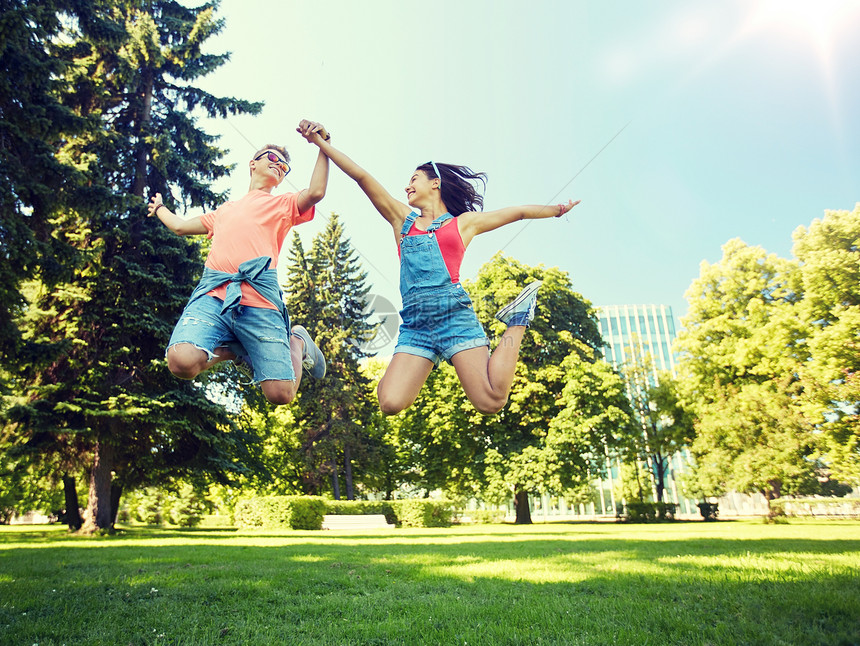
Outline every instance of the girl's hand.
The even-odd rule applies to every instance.
[[[330,141],[331,137],[327,130],[319,123],[303,119],[300,123],[296,130],[310,143],[314,143],[313,139],[315,135],[319,135],[320,139],[324,141]]]
[[[559,209],[559,213],[554,217],[560,217],[569,211],[575,206],[579,204],[582,200],[578,200],[575,202],[569,200],[568,204],[561,203],[557,205]]]

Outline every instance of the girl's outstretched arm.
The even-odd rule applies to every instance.
[[[383,188],[381,184],[366,171],[345,154],[331,145],[331,137],[325,140],[318,130],[304,136],[308,141],[317,145],[326,156],[347,175],[357,182],[359,186],[368,197],[377,210],[392,226],[397,236],[406,217],[412,210],[408,205],[397,200]],[[301,125],[297,130],[302,133]]]
[[[464,243],[467,247],[473,237],[479,234],[494,230],[507,224],[526,219],[540,219],[560,216],[569,211],[581,201],[577,200],[576,202],[570,201],[566,204],[550,205],[531,205],[508,207],[497,210],[484,212],[466,212],[459,216],[459,230]]]

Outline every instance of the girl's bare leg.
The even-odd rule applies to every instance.
[[[451,361],[455,368],[466,395],[478,411],[487,415],[496,414],[506,405],[515,373],[521,344],[526,328],[523,324],[507,327],[492,355],[488,355],[486,348],[482,347],[465,350],[454,355]]]
[[[412,405],[433,368],[433,362],[423,357],[402,353],[396,353],[379,383],[377,388],[380,410],[386,415],[396,414]]]

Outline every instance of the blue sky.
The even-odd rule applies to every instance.
[[[484,208],[582,199],[567,218],[512,225],[480,237],[468,248],[461,277],[470,279],[497,250],[531,265],[557,266],[570,274],[575,289],[594,304],[669,304],[679,320],[688,310],[683,294],[699,273],[700,262],[718,262],[724,242],[735,237],[790,258],[793,230],[823,216],[825,209],[853,209],[860,193],[860,0],[652,0],[648,2],[501,1],[463,2],[222,0],[219,15],[227,20],[223,33],[209,42],[209,52],[231,51],[231,61],[200,84],[210,92],[266,102],[262,115],[203,122],[240,168],[220,188],[239,198],[247,189],[246,164],[253,147],[280,141],[291,151],[293,172],[287,178],[299,189],[307,185],[316,151],[293,130],[302,117],[320,121],[333,133],[334,143],[373,174],[393,194],[400,197],[415,166],[430,159],[466,165],[489,174]],[[332,211],[342,215],[348,235],[362,258],[374,291],[399,307],[397,254],[390,229],[353,182],[333,167],[327,195],[314,222],[294,229],[307,246]]]

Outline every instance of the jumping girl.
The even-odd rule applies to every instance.
[[[540,280],[527,285],[517,297],[496,314],[496,318],[508,327],[491,355],[488,351],[490,343],[475,313],[470,299],[459,281],[459,271],[465,250],[475,236],[523,219],[538,219],[562,216],[580,201],[552,206],[535,205],[510,207],[488,212],[476,211],[483,207],[483,198],[471,182],[486,182],[486,174],[472,172],[468,167],[430,162],[419,166],[413,173],[405,190],[407,203],[399,202],[369,174],[324,138],[326,132],[312,129],[303,133],[306,139],[317,146],[337,166],[356,182],[382,216],[391,224],[399,249],[401,263],[400,286],[403,308],[400,314],[402,320],[393,358],[377,388],[380,409],[385,414],[395,414],[411,406],[433,368],[444,358],[453,365],[466,395],[479,412],[489,415],[498,413],[507,403],[525,330],[533,318]]]

